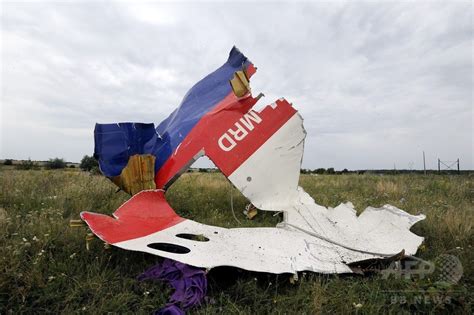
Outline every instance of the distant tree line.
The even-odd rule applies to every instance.
[[[43,168],[53,170],[57,169],[72,168],[77,167],[73,164],[68,165],[68,163],[62,158],[55,157],[57,158],[52,158],[47,161],[40,161],[42,162],[33,161],[29,158],[28,160],[22,160],[18,162],[14,163],[12,159],[5,159],[3,164],[9,166],[13,166],[19,170],[37,170]],[[91,156],[85,155],[82,159],[79,166],[81,170],[88,171],[94,173],[100,172],[98,163],[96,159]]]
[[[363,170],[349,170],[346,168],[340,171],[336,171],[333,167],[329,168],[318,168],[313,170],[309,169],[300,169],[301,174],[335,175],[344,174],[420,174],[424,174],[424,170],[413,170],[403,169],[399,170],[393,169]],[[42,166],[47,169],[62,169],[66,168],[68,163],[62,158],[58,158],[56,157],[44,162],[40,161],[41,165],[37,162],[30,159],[21,161],[18,163],[11,159],[6,159],[3,161],[3,165],[12,166],[19,170],[39,170]],[[90,172],[93,174],[100,174],[100,171],[98,161],[92,156],[85,155],[82,159],[79,166],[81,170]],[[462,170],[459,172],[456,170],[444,170],[440,172],[437,170],[427,170],[427,174],[473,174],[474,171],[470,170]],[[213,173],[220,171],[216,168],[199,168],[197,169],[191,168],[187,172]],[[75,168],[75,165],[71,164],[68,168]]]
[[[350,172],[346,169],[341,170],[343,171],[335,171],[335,169],[331,167],[331,168],[324,169],[326,168],[318,168],[313,170],[307,169],[301,169],[301,174],[342,174],[348,173]]]
[[[69,168],[73,168],[77,167],[73,164],[69,164],[62,158],[55,157],[57,158],[52,158],[47,161],[32,161],[29,157],[27,160],[15,161],[15,163],[13,159],[5,159],[2,164],[8,166],[13,166],[19,170],[38,170],[42,168],[51,170]],[[96,160],[92,157],[86,156],[83,157],[80,166],[80,168],[87,171],[93,171],[96,167],[98,171],[98,164]]]
[[[52,158],[54,159],[50,159],[44,163],[44,167],[47,169],[62,169],[67,167],[67,163],[61,158]],[[21,170],[37,170],[41,168],[38,162],[33,161],[29,158],[28,160],[23,160],[19,163],[15,165],[15,168]],[[12,160],[5,160],[4,165],[13,165]]]
[[[337,171],[332,167],[328,168],[306,169],[301,169],[299,173],[304,174],[330,175],[353,174],[385,174],[389,175],[404,174],[424,174],[424,170],[413,170],[403,169],[399,170],[389,169],[363,170],[349,170],[345,167],[343,170]],[[218,168],[192,168],[187,171],[190,172],[198,172],[202,173],[219,172]],[[455,171],[443,171],[439,172],[436,170],[427,170],[427,174],[445,174],[443,175],[451,174],[458,174],[457,170]],[[474,171],[470,170],[461,170],[459,174],[470,174],[474,173]]]
[[[393,169],[385,169],[363,170],[349,170],[345,168],[341,171],[335,171],[334,168],[330,168],[326,169],[322,168],[312,170],[308,169],[301,169],[301,174],[327,174],[331,175],[336,174],[336,175],[343,174],[385,174],[389,175],[404,174],[424,174],[424,170],[419,170],[399,169],[401,170]],[[460,174],[471,174],[474,172],[471,170],[462,170],[459,172],[456,170],[447,170],[439,172],[438,170],[427,170],[426,173],[429,174],[440,174],[445,175],[449,174],[453,175]]]
[[[15,168],[21,170],[36,170],[40,169],[40,166],[35,162],[30,159],[26,160],[22,160],[19,164],[15,165]]]

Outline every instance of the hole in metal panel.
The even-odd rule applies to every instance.
[[[176,254],[185,254],[190,252],[190,249],[186,248],[186,247],[174,244],[166,243],[152,243],[147,245],[150,248],[158,250]]]
[[[192,234],[186,233],[179,233],[181,234],[177,234],[176,237],[190,240],[202,242],[208,242],[209,240],[208,238],[201,234],[201,235]]]

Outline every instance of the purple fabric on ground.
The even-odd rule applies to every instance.
[[[177,315],[184,314],[184,311],[194,306],[200,305],[207,292],[207,279],[204,270],[169,259],[165,259],[162,263],[152,267],[143,273],[138,278],[139,281],[148,280],[160,280],[168,282],[175,290],[171,297],[169,302],[166,307],[158,311],[157,314],[164,315]]]
[[[173,304],[170,304],[168,305],[156,312],[155,311],[155,315],[185,315],[185,313],[182,309],[177,306]]]

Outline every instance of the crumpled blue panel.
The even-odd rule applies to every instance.
[[[154,154],[154,149],[157,143],[162,142],[157,136],[155,128],[153,123],[118,123],[116,124],[96,124],[94,133],[95,141],[94,157],[98,159],[101,171],[107,176],[111,177],[120,175],[123,169],[127,164],[130,156],[137,154]]]
[[[152,128],[153,124],[130,123],[108,124],[97,124],[95,130],[95,156],[98,160],[103,174],[109,177],[119,175],[127,163],[130,156],[136,154],[152,154],[156,157],[155,164],[155,174],[159,170],[202,117],[214,108],[233,91],[229,82],[233,77],[235,72],[249,66],[250,62],[237,48],[233,46],[226,63],[193,86],[186,94],[178,108],[172,112],[170,116],[160,123],[156,129]]]
[[[158,171],[177,147],[204,115],[210,111],[232,91],[229,81],[232,79],[235,72],[248,66],[251,62],[234,46],[229,54],[228,60],[219,68],[194,85],[186,94],[178,108],[172,112],[170,116],[160,123],[156,129],[159,135],[166,139],[157,150],[156,171]],[[162,154],[162,150],[170,154]]]

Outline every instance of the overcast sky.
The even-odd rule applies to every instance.
[[[394,168],[422,168],[422,150],[426,151],[427,167],[436,169],[438,157],[445,161],[460,158],[462,169],[473,169],[473,9],[471,1],[354,3],[335,2],[250,4],[237,1],[233,3],[165,4],[156,3],[90,2],[35,2],[2,2],[1,33],[1,137],[0,158],[44,160],[53,157],[62,157],[69,161],[80,161],[83,155],[93,153],[93,129],[96,122],[134,121],[159,123],[178,105],[188,89],[197,81],[224,63],[232,46],[236,45],[259,68],[251,83],[254,94],[265,93],[261,104],[268,104],[280,97],[286,97],[303,115],[307,132],[303,168],[329,167],[355,169]]]

